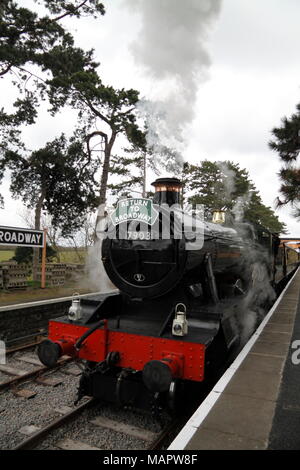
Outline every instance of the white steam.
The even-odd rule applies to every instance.
[[[245,296],[239,308],[238,323],[240,337],[242,345],[249,339],[264,317],[266,312],[275,299],[276,294],[270,282],[270,273],[267,266],[270,266],[271,258],[267,250],[257,244],[253,246],[253,240],[255,236],[255,228],[248,222],[244,223],[244,214],[251,200],[252,194],[252,189],[250,188],[242,195],[236,198],[231,212],[234,216],[233,225],[245,243],[244,257],[246,262],[243,275],[248,281],[244,287],[245,291]],[[230,168],[227,162],[216,162],[221,174],[224,187],[224,202],[233,200],[236,189],[236,174],[234,170]]]
[[[207,41],[212,24],[219,14],[222,0],[189,0],[185,1],[173,0],[131,0],[126,2],[126,6],[134,9],[141,14],[141,31],[131,47],[134,58],[137,64],[143,66],[146,72],[154,82],[154,91],[150,101],[141,101],[140,106],[141,112],[150,117],[148,121],[149,132],[148,137],[150,146],[161,145],[168,146],[179,151],[183,150],[184,137],[183,133],[187,125],[191,123],[194,117],[197,92],[200,82],[207,78],[207,70],[211,63],[207,48]]]
[[[109,292],[115,290],[116,288],[111,282],[106,273],[101,260],[101,256],[102,240],[97,239],[94,245],[88,248],[87,258],[86,263],[86,271],[88,275],[88,282],[89,288],[98,292]]]
[[[236,188],[236,174],[234,170],[230,168],[227,162],[218,161],[217,165],[221,173],[224,186],[224,192],[225,200],[229,201],[233,199]],[[250,189],[244,194],[237,197],[233,206],[231,212],[234,216],[236,222],[243,222],[244,218],[244,214],[246,209],[251,201],[252,193]]]
[[[228,164],[225,162],[219,161],[221,162],[217,162],[217,165],[223,177],[222,179],[224,186],[225,193],[225,197],[227,200],[231,200],[232,196],[235,191],[235,180],[236,174],[233,170],[229,168]]]
[[[114,285],[111,282],[105,271],[101,258],[102,242],[105,236],[105,231],[107,224],[108,220],[108,216],[106,211],[104,205],[100,205],[98,209],[98,221],[96,229],[96,238],[95,242],[93,246],[89,247],[86,260],[86,264],[85,268],[88,276],[88,284],[90,288],[96,291],[103,292],[108,292],[112,291],[116,289]]]
[[[255,250],[249,251],[248,256],[252,260],[251,269],[251,281],[248,292],[242,303],[242,309],[241,326],[242,324],[241,339],[242,343],[245,343],[253,333],[264,317],[266,312],[277,296],[270,282],[270,276],[267,270],[266,263],[267,263],[266,254],[262,252],[258,254]],[[258,261],[259,255],[265,262]]]

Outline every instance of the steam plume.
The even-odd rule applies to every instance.
[[[97,215],[99,219],[97,224],[96,233],[97,237],[93,246],[89,247],[86,260],[86,271],[88,278],[88,286],[94,290],[101,292],[109,292],[115,290],[115,286],[111,282],[106,273],[102,262],[101,260],[102,242],[105,236],[105,230],[107,223],[108,218],[106,213],[105,206],[103,204],[98,207],[98,213]]]
[[[194,117],[196,98],[199,83],[207,78],[207,71],[211,61],[206,49],[206,42],[212,25],[220,10],[221,0],[190,0],[186,1],[162,0],[131,0],[125,4],[141,13],[141,31],[131,47],[136,62],[145,68],[146,73],[151,76],[155,84],[155,91],[151,97],[151,102],[141,101],[140,108],[146,115],[151,116],[148,123],[149,129],[148,139],[150,145],[154,146],[159,138],[159,145],[165,145],[182,151],[184,139],[184,131],[187,125],[191,123]]]

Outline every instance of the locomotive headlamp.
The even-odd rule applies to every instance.
[[[175,323],[173,327],[174,333],[174,334],[181,335],[182,333],[182,325],[178,323]]]
[[[77,321],[81,319],[82,317],[82,312],[80,302],[79,293],[74,293],[72,297],[72,303],[68,313],[68,319],[72,321]]]
[[[218,224],[224,224],[226,219],[226,215],[225,211],[221,210],[214,210],[213,213],[212,222]]]
[[[182,303],[180,303],[176,305],[175,310],[175,318],[173,321],[172,330],[172,334],[178,336],[183,336],[187,334],[188,330],[188,326],[186,318],[186,306]]]

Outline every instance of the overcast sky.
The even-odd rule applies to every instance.
[[[191,21],[190,34],[184,32],[185,48],[172,47],[170,51],[171,62],[183,71],[176,89],[181,108],[174,108],[174,117],[187,103],[179,85],[190,86],[189,105],[193,111],[193,121],[187,111],[185,134],[185,159],[194,162],[204,159],[215,160],[233,160],[248,170],[265,203],[273,208],[280,184],[277,174],[281,166],[278,156],[267,148],[271,129],[280,124],[281,117],[291,115],[300,99],[300,64],[299,60],[300,42],[300,2],[296,0],[201,0],[115,0],[104,1],[107,13],[97,20],[89,19],[68,21],[67,25],[75,36],[78,44],[85,49],[94,48],[96,58],[101,64],[99,71],[104,82],[119,87],[139,88],[143,97],[158,99],[169,92],[172,76],[167,73],[161,81],[157,70],[147,67],[147,60],[154,62],[161,52],[160,41],[166,41],[167,34],[162,35],[163,23],[161,19],[169,3],[179,10],[183,3],[188,12],[183,21]],[[44,110],[37,125],[26,128],[24,134],[27,142],[33,149],[42,146],[62,131],[70,132],[75,122],[71,111],[65,111],[53,118],[49,118]],[[5,210],[0,210],[0,225],[25,225],[17,214],[22,204],[9,199],[9,181],[7,177],[0,191],[5,197]],[[200,2],[203,6],[203,14],[208,15],[209,7],[215,10],[201,37],[201,47],[195,50],[193,38],[202,27],[202,23],[196,21],[193,7],[198,8]],[[291,236],[300,236],[299,224],[289,215],[290,209],[276,211],[281,220],[287,224]],[[12,96],[11,85],[3,80],[0,87],[1,96]],[[161,17],[150,16],[147,10],[151,1],[155,4]],[[149,32],[150,24],[145,25],[145,12],[158,29]],[[144,40],[152,37],[152,49],[147,57]],[[189,59],[196,69],[189,76]],[[166,31],[172,39],[172,27]],[[187,19],[190,7],[191,20]]]

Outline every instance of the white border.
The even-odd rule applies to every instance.
[[[0,242],[0,246],[13,247],[18,247],[16,246],[23,247],[28,247],[39,248],[43,248],[43,245],[38,244],[38,245],[23,244],[13,243],[12,244],[8,243],[4,243]],[[0,264],[5,263],[7,263],[7,261],[3,261],[5,262],[0,262]],[[12,260],[7,260],[10,261]]]
[[[57,303],[65,301],[72,300],[73,296],[69,296],[67,297],[59,298],[55,298],[39,301],[29,302],[25,302],[21,304],[15,304],[7,305],[0,307],[0,312],[3,311],[8,311],[18,309],[40,305]],[[118,290],[114,290],[110,291],[104,292],[97,291],[99,292],[95,292],[84,294],[79,295],[79,297],[85,297],[89,296],[98,295],[100,294],[103,295],[115,292],[118,292]]]
[[[264,319],[231,365],[226,371],[205,399],[170,445],[168,450],[184,450],[202,423],[217,401],[235,373],[250,351],[273,314],[299,270],[298,268]]]

